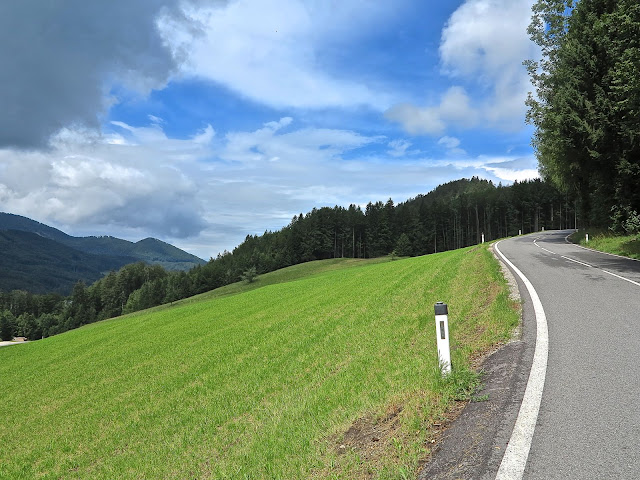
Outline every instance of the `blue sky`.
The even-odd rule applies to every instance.
[[[26,0],[0,14],[0,56],[14,76],[0,76],[2,111],[0,134],[0,210],[25,215],[77,235],[112,235],[134,240],[155,236],[206,259],[239,244],[246,235],[283,228],[294,215],[316,207],[367,203],[392,198],[396,203],[429,191],[444,182],[474,175],[504,183],[538,176],[530,142],[533,129],[524,122],[526,94],[532,89],[521,61],[539,56],[526,34],[532,0],[413,1],[319,0],[138,1],[128,5],[61,0],[45,6],[36,0]]]

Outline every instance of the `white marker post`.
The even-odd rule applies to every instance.
[[[518,235],[522,235],[522,231],[520,228]]]
[[[485,241],[485,237],[483,232],[481,235],[481,243],[484,243]]]
[[[588,243],[589,241],[589,235],[587,232],[585,235],[585,243]]]
[[[451,371],[450,344],[449,340],[448,317],[448,305],[442,302],[437,302],[434,307],[435,313],[437,344],[438,356],[439,364],[441,367],[443,375],[448,375]]]

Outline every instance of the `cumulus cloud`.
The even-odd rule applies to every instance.
[[[426,107],[422,108],[409,103],[400,103],[387,110],[384,115],[387,119],[401,124],[408,133],[413,135],[424,134],[431,134],[433,135],[442,133],[445,129],[446,125],[442,119],[438,107]]]
[[[437,144],[446,148],[449,156],[461,157],[467,155],[467,152],[463,149],[459,148],[461,142],[458,138],[449,136],[444,136],[438,140]]]
[[[102,2],[67,0],[44,2],[37,0],[4,1],[0,6],[0,57],[2,61],[0,72],[0,111],[0,147],[38,148],[46,146],[50,136],[65,127],[99,127],[100,121],[108,106],[118,100],[110,92],[115,85],[145,94],[151,89],[162,87],[178,65],[178,60],[167,47],[157,27],[159,18],[172,18],[175,24],[186,25],[189,21],[182,12],[179,0],[137,0],[133,2]]]
[[[239,244],[247,233],[261,233],[266,228],[276,229],[286,225],[293,214],[313,208],[319,201],[341,203],[354,192],[353,181],[342,175],[345,154],[367,145],[383,141],[383,137],[367,137],[348,130],[291,128],[293,118],[283,117],[252,131],[236,131],[219,138],[210,124],[186,139],[168,138],[157,119],[147,126],[133,126],[121,121],[112,121],[113,132],[99,137],[91,131],[66,129],[56,136],[48,151],[18,151],[6,148],[0,150],[0,210],[24,215],[59,227],[73,234],[118,234],[131,239],[154,236],[182,245],[198,245],[194,252],[205,258]]]
[[[457,138],[446,134],[449,127],[468,128],[512,118],[520,107],[515,103],[519,74],[512,64],[519,51],[514,45],[501,47],[494,42],[511,43],[511,27],[501,36],[472,24],[474,15],[496,27],[498,20],[521,11],[505,0],[468,0],[451,18],[443,32],[440,53],[442,71],[456,82],[431,102],[392,105],[391,97],[376,88],[392,88],[391,75],[375,77],[380,83],[374,86],[336,53],[347,46],[371,44],[366,36],[392,22],[405,1],[363,3],[359,0],[332,2],[297,0],[260,1],[138,0],[134,2],[24,1],[0,3],[0,86],[0,210],[25,215],[75,234],[114,234],[134,240],[150,235],[164,239],[205,258],[239,244],[247,234],[282,228],[296,214],[321,205],[365,203],[388,198],[403,200],[454,179],[474,175],[505,182],[532,169],[518,158],[467,158]],[[203,117],[201,128],[185,135],[182,123],[162,119],[163,108],[141,118],[105,116],[111,105],[133,92],[142,94],[189,77],[225,86],[243,108],[247,99],[278,110],[269,122],[250,128],[232,129]],[[324,129],[310,126],[308,107],[322,112],[335,107],[370,114],[376,108],[411,133],[435,136],[445,159],[427,157],[409,141],[353,131],[339,122],[323,121]],[[487,104],[476,99],[474,78],[492,94]],[[284,114],[305,116],[304,125]],[[483,47],[466,53],[465,44]],[[180,139],[166,133],[180,130]]]
[[[198,197],[196,177],[190,175],[188,168],[180,168],[180,162],[187,158],[191,164],[206,151],[196,140],[176,140],[166,138],[161,131],[149,136],[148,128],[136,128],[124,124],[128,140],[120,144],[83,136],[82,132],[67,132],[51,144],[52,148],[45,152],[30,152],[7,149],[0,150],[0,209],[67,226],[82,224],[86,226],[116,227],[133,232],[153,232],[156,236],[180,238],[198,234],[205,226],[202,214],[203,209]]]
[[[515,122],[520,125],[524,117],[525,108],[524,103],[528,91],[532,90],[527,74],[522,62],[537,55],[536,47],[530,40],[526,31],[531,19],[532,0],[468,0],[453,13],[443,31],[439,50],[444,71],[452,77],[475,79],[493,91],[493,95],[482,107],[482,115],[492,123],[500,126],[507,127]]]
[[[523,61],[537,55],[536,47],[529,39],[526,30],[531,18],[532,0],[467,0],[450,17],[442,32],[439,52],[443,74],[474,89],[473,96],[463,86],[453,86],[444,93],[437,105],[420,106],[410,103],[402,103],[393,106],[384,113],[387,119],[400,123],[409,134],[441,135],[449,128],[472,128],[480,125],[496,127],[507,130],[521,128],[526,108],[524,103],[528,92],[532,90]],[[476,98],[487,97],[482,100],[471,100]]]

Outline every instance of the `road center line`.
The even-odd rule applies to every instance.
[[[599,269],[602,271],[605,273],[606,273],[615,277],[633,284],[637,286],[640,286],[640,283],[634,281],[626,278],[617,274],[613,273],[603,269]]]
[[[551,254],[556,255],[556,253],[549,250],[537,244],[538,237],[533,242],[536,247],[540,248],[545,251]]]
[[[546,316],[539,297],[532,284],[520,270],[502,254],[498,247],[499,241],[495,246],[495,250],[520,278],[527,289],[532,301],[536,318],[536,343],[533,360],[528,381],[518,416],[508,445],[496,476],[496,480],[518,480],[523,478],[525,468],[537,420],[545,381],[548,356],[548,332]]]
[[[629,279],[620,275],[614,273],[592,265],[587,264],[565,256],[561,256],[561,258],[589,267],[594,268],[619,279],[623,280],[632,284],[640,287],[640,283]],[[570,244],[596,253],[602,253],[624,259],[629,260],[628,257],[624,257],[614,254],[610,254],[606,252],[602,252],[588,248],[575,244]],[[564,238],[567,243],[569,243],[568,236]],[[634,259],[630,259],[631,260],[638,260]]]
[[[563,258],[572,262],[577,263],[584,266],[588,267],[593,268],[593,266],[589,264],[581,262],[571,258],[565,256],[561,256],[561,258]]]

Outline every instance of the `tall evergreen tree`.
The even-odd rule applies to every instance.
[[[640,96],[640,55],[638,45],[640,34],[640,5],[634,0],[582,0],[576,3],[569,0],[539,0],[534,7],[534,16],[529,31],[533,40],[542,47],[543,59],[539,62],[526,62],[538,97],[530,96],[528,120],[537,127],[533,141],[542,174],[565,190],[577,194],[581,208],[583,223],[610,225],[612,213],[619,223],[640,210],[640,193],[637,187],[640,176],[640,165],[638,141],[640,126],[638,107]]]

